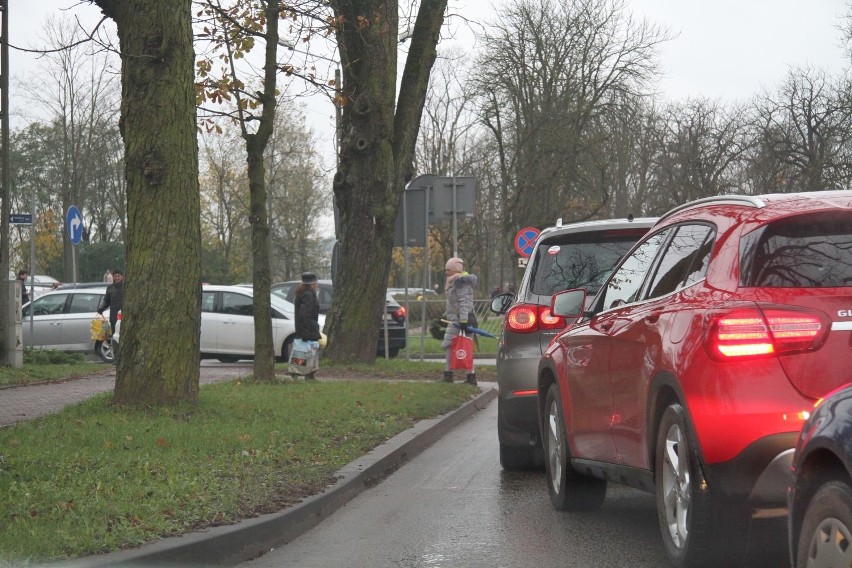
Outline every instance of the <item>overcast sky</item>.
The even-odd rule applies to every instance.
[[[846,11],[846,0],[660,0],[624,0],[633,13],[666,27],[674,38],[663,47],[660,64],[665,75],[660,84],[661,95],[670,99],[702,96],[727,99],[747,98],[766,87],[772,88],[779,83],[790,65],[814,65],[835,74],[844,71],[848,64],[838,28]],[[76,14],[90,24],[98,20],[99,10],[86,2],[75,0],[10,0],[10,44],[26,47],[37,47],[45,19],[50,13],[59,14],[61,9],[73,7],[68,13]],[[494,20],[496,14],[492,0],[449,0],[470,19]],[[26,56],[11,50],[11,66],[12,78],[24,76],[34,63],[32,56]],[[13,106],[22,102],[13,98],[12,114],[18,114]]]

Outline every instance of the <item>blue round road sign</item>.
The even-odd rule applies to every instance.
[[[524,257],[528,257],[533,253],[535,242],[541,231],[533,227],[528,227],[520,230],[516,235],[514,243],[517,253]]]
[[[69,239],[74,246],[80,243],[82,239],[84,225],[83,222],[83,218],[76,206],[71,205],[68,209],[66,217],[66,228],[68,233]]]

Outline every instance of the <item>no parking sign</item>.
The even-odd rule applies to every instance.
[[[516,235],[514,242],[516,251],[523,257],[528,257],[533,253],[535,242],[541,232],[538,229],[533,227],[527,227],[520,230]]]

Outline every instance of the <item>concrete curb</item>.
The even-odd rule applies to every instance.
[[[427,448],[475,412],[483,409],[499,394],[495,384],[484,384],[480,394],[454,411],[433,419],[420,421],[414,427],[399,434],[360,458],[348,464],[336,473],[338,480],[323,493],[308,498],[297,505],[280,512],[265,515],[233,525],[218,527],[177,537],[167,538],[139,548],[79,559],[51,565],[72,568],[93,568],[107,566],[137,567],[146,566],[170,567],[187,566],[232,566],[258,557],[270,550],[288,543],[318,524],[363,491],[376,484]]]

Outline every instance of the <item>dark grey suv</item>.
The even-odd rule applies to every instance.
[[[497,372],[499,389],[498,408],[498,432],[501,466],[507,470],[523,470],[544,465],[537,419],[537,371],[540,358],[554,336],[570,322],[550,314],[551,297],[555,293],[574,288],[585,288],[589,298],[593,297],[619,260],[648,230],[656,220],[651,218],[591,221],[547,228],[539,235],[517,293],[497,295],[492,301],[491,310],[499,314],[505,314],[503,329],[498,343]]]

